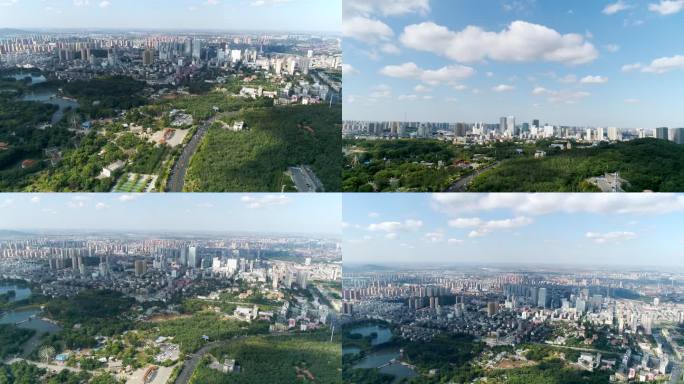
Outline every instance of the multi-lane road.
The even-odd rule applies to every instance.
[[[197,149],[208,129],[216,120],[219,116],[215,116],[201,124],[189,142],[183,149],[181,154],[174,165],[169,175],[166,191],[171,192],[183,192],[185,177],[190,161]]]

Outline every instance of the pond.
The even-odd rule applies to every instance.
[[[36,92],[31,92],[24,94],[21,98],[22,101],[34,101],[56,105],[60,108],[52,115],[51,123],[55,124],[61,120],[67,108],[75,109],[79,107],[79,105],[77,101],[70,99],[61,98],[56,96],[56,92],[51,90],[43,90]]]
[[[352,367],[356,369],[369,369],[378,368],[381,373],[392,375],[395,377],[394,383],[397,383],[404,378],[414,377],[418,375],[415,371],[399,362],[400,353],[398,347],[391,347],[387,348],[382,348],[369,353]],[[392,333],[389,328],[379,325],[369,325],[353,328],[350,332],[353,334],[359,334],[365,337],[375,333],[377,336],[371,340],[371,346],[377,346],[389,342],[392,338]],[[351,347],[343,348],[343,354],[351,354],[360,352],[359,348]]]
[[[19,73],[13,75],[5,76],[8,78],[12,78],[18,81],[20,81],[27,77],[31,77],[31,85],[42,83],[46,81],[48,81],[47,80],[44,75],[39,75],[37,76],[30,73]]]
[[[28,288],[20,288],[15,285],[0,285],[0,294],[6,293],[10,291],[14,291],[15,295],[10,301],[12,302],[22,300],[28,298],[31,294],[31,290]]]

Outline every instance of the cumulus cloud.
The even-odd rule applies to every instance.
[[[622,0],[617,1],[617,2],[609,4],[605,6],[602,12],[607,15],[612,15],[617,13],[628,9],[632,7],[626,3]]]
[[[401,53],[400,49],[394,44],[390,43],[385,43],[380,47],[380,51],[384,53],[389,54],[395,55]]]
[[[95,206],[95,207],[97,210],[101,210],[105,209],[109,207],[108,205],[102,202],[98,202]]]
[[[399,65],[389,65],[384,67],[380,70],[380,74],[390,77],[397,78],[404,78],[415,79],[431,85],[435,85],[454,82],[454,80],[467,78],[471,76],[475,73],[474,69],[470,67],[461,65],[455,65],[447,66],[434,70],[421,68],[413,62],[409,62]]]
[[[465,212],[488,211],[499,209],[506,209],[519,214],[528,215],[541,215],[559,212],[567,213],[635,214],[640,215],[661,214],[684,211],[684,196],[664,193],[656,194],[561,194],[547,193],[527,194],[505,193],[496,193],[494,194],[435,194],[431,196],[435,208],[457,216]]]
[[[140,197],[140,194],[122,194],[124,195],[120,195],[117,199],[122,202],[127,202],[135,200],[139,197]]]
[[[432,89],[421,84],[414,86],[414,91],[420,93],[427,93],[432,91]]]
[[[414,231],[420,229],[423,225],[422,220],[408,219],[403,221],[386,221],[377,223],[373,223],[369,225],[366,229],[372,232],[380,232],[395,233],[401,231]]]
[[[579,102],[585,98],[590,96],[591,94],[587,92],[583,91],[567,90],[552,90],[537,86],[533,89],[532,94],[536,96],[546,96],[549,102],[555,104],[575,104]]]
[[[290,198],[283,194],[277,195],[274,194],[270,195],[259,195],[251,196],[247,195],[242,197],[241,200],[248,208],[256,209],[274,206],[285,205],[291,202]]]
[[[684,69],[684,55],[677,55],[670,57],[664,57],[653,60],[648,66],[644,66],[640,71],[647,73],[661,74],[669,72],[675,70],[680,69]]]
[[[658,13],[662,15],[668,15],[678,13],[684,9],[684,0],[662,0],[658,3],[653,3],[649,4],[649,9],[650,11]]]
[[[345,76],[351,76],[359,74],[359,71],[356,69],[350,64],[342,64],[342,69],[344,77]]]
[[[605,50],[611,53],[614,53],[619,51],[620,50],[620,46],[616,44],[608,44],[604,46]]]
[[[602,84],[607,82],[609,78],[602,76],[586,76],[580,80],[581,83],[586,84]]]
[[[505,92],[513,91],[515,88],[516,87],[509,85],[505,84],[501,84],[492,88],[493,91],[498,93]]]
[[[424,238],[426,241],[434,243],[441,242],[444,240],[444,233],[442,232],[437,231],[433,232],[429,232],[424,235]]]
[[[448,225],[452,227],[461,229],[472,228],[476,228],[469,232],[468,237],[481,237],[493,231],[511,229],[529,225],[534,221],[530,218],[523,216],[517,216],[519,217],[497,220],[484,220],[478,217],[466,218],[458,218],[449,220]]]
[[[642,64],[640,63],[636,63],[632,64],[629,64],[623,65],[621,69],[623,73],[624,72],[631,72],[642,68]]]
[[[400,37],[400,41],[407,47],[421,51],[425,51],[444,56],[458,62],[471,62],[489,59],[499,61],[517,62],[540,61],[560,62],[568,64],[582,64],[591,62],[598,57],[598,50],[580,34],[562,34],[548,27],[523,21],[514,21],[507,28],[500,32],[490,32],[476,26],[469,26],[460,32],[452,31],[446,27],[430,22],[410,25],[406,27]]]
[[[379,14],[386,16],[395,16],[416,13],[424,14],[430,11],[429,0],[343,0],[343,13],[346,15],[360,14],[364,15]]]
[[[374,86],[371,90],[370,97],[376,99],[390,98],[392,96],[392,92],[391,87],[385,84],[381,84]]]
[[[394,36],[394,33],[390,27],[381,21],[361,16],[357,16],[345,19],[342,25],[342,33],[344,37],[351,38],[365,43],[374,44],[380,41],[386,41],[390,39]]]
[[[590,239],[594,242],[598,244],[613,243],[620,243],[627,240],[631,240],[637,237],[634,232],[610,232],[606,233],[586,232],[586,238]]]

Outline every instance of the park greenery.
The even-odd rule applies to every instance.
[[[289,335],[269,336],[255,336],[238,339],[211,350],[201,361],[190,382],[196,384],[213,384],[226,383],[247,384],[285,382],[290,383],[341,383],[341,351],[339,347],[340,339],[336,338],[330,341],[330,333],[325,330],[315,332]],[[209,367],[213,357],[222,363],[225,358],[235,359],[240,368],[240,372],[232,373],[223,373]]]
[[[268,333],[269,325],[267,322],[256,322],[248,323],[224,318],[223,316],[212,311],[201,311],[191,315],[181,316],[173,319],[160,321],[150,325],[155,328],[155,336],[173,337],[174,343],[179,344],[182,353],[191,353],[199,349],[208,342],[220,340],[226,340],[237,336],[264,333]],[[203,336],[207,336],[208,340],[204,341]]]
[[[646,190],[658,192],[671,192],[684,190],[684,174],[680,171],[684,166],[684,147],[665,140],[651,139],[639,139],[631,141],[612,144],[604,143],[594,147],[573,149],[539,159],[525,157],[504,162],[499,166],[475,178],[470,188],[473,192],[565,192],[596,191],[596,188],[585,181],[589,178],[619,171],[621,177],[629,183],[622,186],[626,191],[639,192]]]
[[[478,161],[486,166],[497,162],[495,167],[476,176],[467,190],[474,192],[595,192],[599,189],[588,182],[589,178],[616,172],[629,183],[622,187],[628,191],[652,190],[658,192],[684,191],[684,177],[678,170],[684,166],[684,147],[665,140],[639,139],[626,142],[612,143],[602,143],[594,146],[580,147],[574,142],[572,149],[564,150],[551,146],[553,140],[540,140],[534,143],[522,142],[505,142],[488,145],[458,145],[436,140],[345,140],[344,145],[346,152],[343,174],[343,191],[352,192],[397,191],[412,191],[416,192],[445,191],[455,181],[474,172],[457,166],[460,161],[473,162],[477,157],[492,160]],[[539,150],[546,152],[545,158],[535,158],[534,153]]]
[[[58,351],[77,348],[92,347],[97,346],[96,336],[112,336],[120,334],[134,326],[128,315],[134,300],[114,291],[102,290],[84,290],[75,296],[68,298],[57,298],[48,302],[44,310],[44,315],[58,322],[63,328],[60,332],[48,336],[43,339],[43,344],[52,346]]]
[[[93,119],[114,116],[117,110],[125,110],[144,105],[146,101],[142,93],[145,86],[144,82],[134,80],[130,78],[121,76],[113,76],[86,80],[78,80],[64,84],[62,88],[65,95],[77,99],[80,105],[80,112],[88,116]]]
[[[289,177],[284,173],[289,166],[310,165],[328,192],[341,189],[340,172],[341,160],[339,155],[340,139],[339,126],[341,119],[341,108],[322,105],[246,109],[230,119],[244,121],[248,129],[240,132],[235,132],[225,129],[218,124],[211,127],[192,160],[186,176],[186,190],[191,192],[198,191],[280,191],[283,185],[288,182]]]
[[[18,354],[22,351],[22,345],[27,341],[35,334],[35,330],[20,328],[12,324],[0,324],[0,360],[5,359],[6,357]]]

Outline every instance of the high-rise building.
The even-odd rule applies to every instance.
[[[617,141],[621,139],[621,136],[619,132],[617,127],[609,127],[608,130],[608,139],[612,141]]]
[[[540,121],[538,119],[534,119],[532,125],[538,128],[540,127]]]
[[[144,261],[142,260],[135,260],[134,265],[135,271],[135,275],[137,276],[141,276],[146,273],[146,265]]]
[[[497,311],[497,306],[496,302],[488,302],[487,307],[487,313],[489,317],[491,317],[495,315]]]
[[[655,129],[655,138],[660,139],[668,140],[669,139],[668,132],[668,128],[666,127],[659,127]]]
[[[538,304],[539,307],[546,308],[547,304],[548,297],[547,294],[547,289],[543,287],[539,289]]]
[[[188,250],[188,267],[195,268],[199,267],[200,265],[200,259],[198,258],[197,249],[195,246],[191,246]]]
[[[201,58],[202,42],[201,40],[193,40],[192,43],[192,58],[195,59],[199,60]]]
[[[669,131],[673,131],[672,136],[672,141],[677,144],[684,144],[684,128],[674,128]]]
[[[143,65],[147,66],[152,65],[153,61],[154,51],[150,49],[146,49],[143,54]]]

